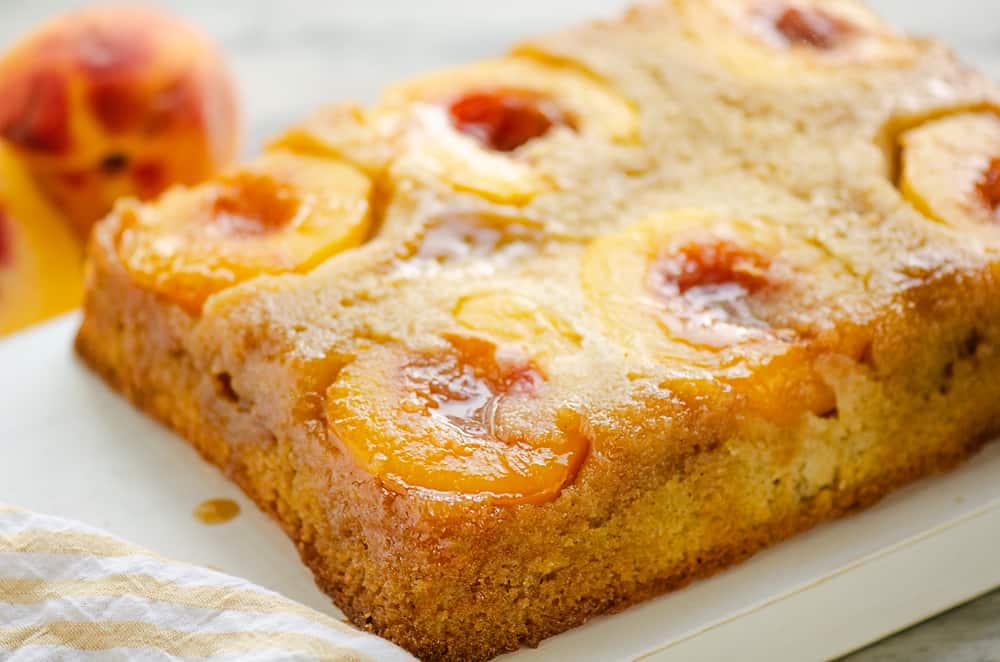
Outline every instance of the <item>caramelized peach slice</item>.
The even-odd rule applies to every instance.
[[[0,336],[65,311],[79,304],[82,294],[82,252],[66,221],[52,208],[36,188],[29,174],[8,147],[0,145]]]
[[[420,77],[389,89],[384,98],[383,107],[396,108],[415,103],[437,105],[461,129],[464,107],[467,113],[470,105],[479,105],[478,114],[493,114],[495,123],[510,122],[516,116],[533,116],[532,123],[546,125],[542,135],[556,125],[608,140],[628,142],[636,139],[638,134],[637,114],[631,103],[604,84],[591,77],[568,68],[551,65],[520,57],[508,57],[476,63]],[[535,136],[529,136],[514,147],[525,143]]]
[[[573,479],[587,452],[588,442],[574,429],[563,429],[558,423],[558,415],[542,404],[547,377],[529,357],[472,337],[450,336],[445,347],[415,354],[398,347],[375,347],[344,368],[327,393],[327,419],[333,436],[345,445],[362,467],[379,478],[387,488],[402,492],[413,489],[447,498],[464,498],[502,503],[537,503],[552,499]]]
[[[399,153],[392,163],[391,174],[393,179],[433,183],[442,182],[456,190],[473,193],[489,200],[505,204],[523,204],[542,192],[552,188],[552,184],[532,166],[506,154],[484,149],[477,140],[455,131],[449,119],[432,106],[414,107],[405,121],[409,124],[402,134]]]
[[[684,296],[698,288],[710,288],[731,285],[737,288],[741,294],[751,295],[770,284],[768,275],[772,262],[768,256],[755,249],[738,245],[727,239],[709,239],[683,244],[674,252],[668,252],[658,258],[651,266],[648,276],[649,289],[667,299],[679,295]]]
[[[632,352],[652,356],[686,378],[721,377],[752,397],[754,406],[771,418],[784,417],[783,407],[796,414],[800,406],[819,414],[832,408],[832,395],[812,369],[804,340],[796,330],[772,324],[783,302],[824,278],[835,279],[839,268],[831,265],[819,251],[760,221],[721,218],[707,211],[680,210],[646,219],[619,234],[597,239],[584,255],[581,272],[585,294],[610,333]],[[797,393],[792,403],[777,395],[791,392]]]
[[[522,151],[558,132],[570,132],[606,141],[631,142],[638,136],[638,117],[630,102],[594,78],[566,67],[559,67],[520,57],[506,57],[428,75],[389,89],[375,114],[401,118],[406,149],[396,168],[401,177],[412,177],[429,172],[460,190],[468,190],[501,202],[523,202],[551,185],[519,156]]]
[[[680,0],[689,21],[706,46],[714,48],[731,68],[746,74],[770,77],[784,70],[795,70],[803,74],[810,69],[839,65],[891,62],[912,57],[914,49],[908,41],[859,2],[852,0],[709,0]]]
[[[793,263],[781,257],[784,250],[781,237],[762,224],[738,220],[719,219],[704,211],[676,211],[642,221],[622,234],[597,239],[585,254],[582,272],[586,291],[614,327],[641,342],[646,338],[670,341],[667,347],[679,352],[678,357],[697,356],[700,349],[722,349],[741,344],[780,345],[791,331],[772,328],[753,305],[754,297],[776,293],[795,276]],[[718,366],[720,359],[711,354],[707,365]]]
[[[308,271],[331,255],[362,243],[370,226],[371,181],[355,169],[337,161],[274,151],[192,189],[171,190],[155,205],[122,204],[116,209],[122,228],[117,248],[123,263],[137,280],[193,312],[199,311],[207,296],[257,275]]]
[[[903,133],[900,138],[901,154],[899,187],[904,196],[923,214],[939,222],[959,227],[1000,225],[998,210],[1000,203],[1000,118],[990,112],[958,114],[931,121]]]

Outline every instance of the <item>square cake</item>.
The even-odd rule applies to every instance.
[[[897,487],[960,462],[1000,429],[1000,92],[936,42],[904,36],[853,0],[661,0],[636,6],[619,19],[596,22],[520,44],[510,54],[394,85],[370,109],[347,104],[325,109],[274,139],[259,157],[195,188],[175,188],[150,205],[122,200],[92,235],[79,354],[115,388],[184,437],[284,527],[322,587],[355,624],[389,638],[426,660],[484,660],[709,575],[815,524],[867,506]]]

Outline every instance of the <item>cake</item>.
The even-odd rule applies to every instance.
[[[341,105],[323,109],[274,139],[258,158],[195,188],[174,188],[154,204],[122,200],[92,235],[79,352],[114,388],[187,439],[284,527],[319,583],[354,624],[397,642],[424,660],[483,660],[705,577],[815,524],[868,506],[893,489],[960,463],[1000,430],[1000,92],[939,44],[899,33],[858,3],[847,0],[665,0],[636,6],[623,15],[521,43],[506,55],[391,86],[373,107]]]

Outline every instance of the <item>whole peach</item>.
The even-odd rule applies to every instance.
[[[235,157],[242,129],[232,80],[217,48],[197,30],[155,9],[135,6],[103,6],[69,12],[49,20],[13,46],[0,61],[0,135],[17,151],[43,190],[70,219],[82,235],[124,194],[150,199],[174,183],[192,184],[203,180]]]

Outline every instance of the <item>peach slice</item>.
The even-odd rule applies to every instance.
[[[727,218],[703,210],[677,210],[642,220],[621,233],[597,239],[584,254],[581,271],[584,292],[608,332],[631,351],[665,364],[682,379],[721,378],[750,396],[754,406],[770,418],[785,418],[785,406],[794,414],[801,407],[820,414],[832,408],[832,393],[812,371],[806,340],[796,329],[773,325],[783,307],[810,288],[819,290],[840,277],[839,268],[812,246],[797,240],[779,228],[759,221]]]
[[[630,102],[603,83],[569,68],[551,65],[521,57],[510,56],[437,72],[391,87],[386,93],[381,104],[383,108],[396,108],[414,103],[434,104],[439,106],[461,132],[471,105],[485,107],[471,114],[490,114],[502,116],[532,116],[547,128],[538,134],[544,136],[548,129],[561,125],[569,129],[611,141],[630,142],[638,137],[638,121],[636,111]],[[469,132],[489,148],[489,141],[482,141],[481,129]],[[509,147],[519,147],[538,135],[527,139]]]
[[[780,236],[762,224],[739,220],[720,219],[705,211],[681,210],[643,220],[622,233],[597,239],[584,256],[582,275],[585,289],[607,319],[621,321],[614,327],[641,343],[645,338],[670,340],[668,346],[678,352],[678,358],[695,358],[710,349],[707,365],[715,367],[720,360],[713,351],[739,345],[781,345],[791,331],[771,328],[750,304],[756,294],[775,292],[794,278],[794,264],[779,257],[784,249]]]
[[[0,336],[78,306],[82,296],[82,252],[68,225],[36,188],[30,176],[9,148],[0,144]]]
[[[10,49],[0,61],[0,134],[17,150],[44,191],[74,223],[81,235],[109,210],[116,199],[127,194],[152,199],[172,183],[194,184],[208,177],[236,155],[241,127],[232,82],[218,49],[195,29],[155,9],[135,6],[107,6],[71,11],[42,24]]]
[[[1000,116],[987,112],[962,113],[930,121],[905,132],[900,136],[901,154],[899,187],[904,196],[923,214],[939,222],[959,227],[971,227],[989,225],[1000,226]]]
[[[912,57],[914,50],[911,43],[862,4],[853,0],[690,0],[679,0],[689,22],[706,45],[716,50],[731,68],[747,75],[771,77],[786,69],[803,73],[811,69],[866,63],[894,62]],[[720,33],[731,38],[719,38]]]
[[[449,499],[485,500],[497,503],[540,503],[554,498],[574,478],[587,453],[588,443],[575,428],[561,428],[558,415],[542,404],[547,378],[533,360],[521,353],[474,337],[449,336],[445,347],[415,354],[398,347],[379,346],[370,350],[344,368],[327,393],[327,419],[333,436],[346,446],[362,467],[379,478],[387,488],[401,492],[413,489]]]
[[[456,321],[462,326],[472,331],[484,334],[500,342],[521,344],[533,350],[537,359],[544,364],[550,356],[575,350],[582,340],[581,336],[567,320],[528,297],[505,291],[485,290],[466,295],[460,298],[453,312]]]
[[[354,168],[338,161],[277,151],[268,153],[245,165],[229,171],[193,189],[173,189],[153,206],[126,202],[115,208],[121,227],[117,250],[123,263],[137,281],[167,297],[192,312],[199,311],[207,296],[258,275],[308,271],[335,253],[357,246],[366,238],[370,225],[370,197],[373,190],[369,179]]]
[[[504,153],[497,153],[483,148],[478,141],[456,131],[446,116],[433,106],[419,106],[411,109],[402,133],[399,153],[392,163],[391,175],[396,181],[442,182],[456,190],[475,194],[492,201],[505,204],[524,204],[540,193],[552,188],[551,183],[531,165],[515,159]]]
[[[418,176],[423,172],[432,172],[460,190],[471,191],[500,202],[523,202],[551,185],[520,157],[522,151],[557,132],[568,132],[595,139],[616,142],[632,142],[638,137],[637,113],[629,101],[596,79],[571,69],[514,56],[482,62],[425,76],[389,89],[376,111],[376,115],[402,117],[405,151],[396,168],[402,176]]]

